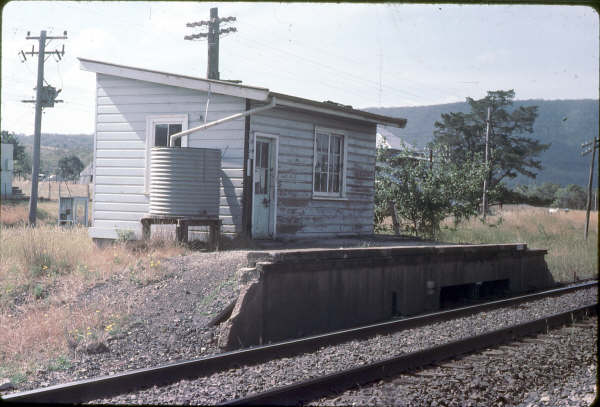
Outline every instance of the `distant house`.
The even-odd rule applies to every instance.
[[[415,160],[429,160],[429,154],[427,150],[423,149],[421,150],[406,142],[401,138],[387,129],[383,126],[378,126],[376,140],[377,148],[386,147],[388,155],[392,155],[394,156],[400,153],[409,154],[407,158]]]
[[[181,137],[181,147],[220,149],[221,154],[220,185],[218,214],[223,223],[222,231],[230,236],[243,235],[253,238],[277,238],[369,234],[373,232],[374,186],[376,131],[378,123],[403,128],[407,120],[369,113],[331,102],[319,102],[232,82],[184,76],[80,58],[81,69],[96,73],[96,123],[92,172],[94,188],[91,237],[116,239],[123,229],[140,237],[142,232],[140,220],[149,213],[149,189],[153,182],[149,171],[152,147],[168,145],[171,135],[206,124],[212,126]]]
[[[93,162],[92,162],[86,166],[81,172],[79,176],[79,180],[78,183],[81,184],[88,184],[93,182]]]
[[[13,152],[14,148],[13,144],[6,144],[2,143],[0,146],[0,191],[0,195],[4,198],[10,198],[12,195],[12,185],[14,164],[13,157]]]

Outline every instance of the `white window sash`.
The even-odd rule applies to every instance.
[[[151,150],[155,143],[155,126],[161,124],[180,124],[183,132],[188,129],[188,114],[179,114],[177,115],[167,115],[147,116],[146,121],[146,140],[145,169],[144,192],[145,194],[149,194],[150,186],[150,170]],[[188,137],[184,136],[182,138],[181,147],[188,147]],[[169,136],[167,139],[167,143],[169,143]]]
[[[312,185],[313,197],[318,198],[332,198],[345,199],[346,195],[346,173],[347,151],[347,138],[345,132],[338,130],[319,127],[315,127],[314,138],[313,176]],[[327,179],[325,188],[325,192],[316,191],[315,188],[317,173],[321,173],[317,170],[318,154],[319,154],[317,145],[318,141],[318,134],[328,135],[328,146],[327,155],[328,159],[327,172]],[[339,155],[339,162],[340,170],[339,175],[340,179],[339,192],[328,192],[331,181],[330,168],[332,164],[331,148],[332,136],[339,136],[341,140],[340,147],[342,150]],[[319,186],[323,189],[322,185]]]

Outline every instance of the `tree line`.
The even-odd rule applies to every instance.
[[[13,144],[13,150],[14,170],[15,175],[28,179],[31,177],[32,165],[32,159],[24,147],[19,141],[15,133],[2,130],[0,137],[1,143],[6,144]],[[63,157],[58,160],[57,175],[61,180],[68,180],[72,181],[78,179],[80,172],[85,168],[80,158],[76,154],[71,154]],[[2,151],[0,151],[0,156],[2,155]]]
[[[533,132],[533,126],[537,116],[537,106],[520,106],[512,109],[515,95],[514,90],[489,91],[483,99],[465,98],[471,111],[442,114],[440,120],[435,122],[434,138],[426,147],[430,152],[430,158],[416,155],[407,149],[393,150],[384,147],[378,148],[375,187],[375,225],[381,227],[384,218],[391,217],[396,233],[404,233],[431,238],[436,237],[440,230],[441,221],[451,216],[456,224],[482,213],[483,185],[487,185],[487,198],[490,204],[525,203],[535,205],[579,209],[585,206],[586,194],[582,187],[575,185],[562,186],[546,182],[540,186],[521,186],[511,189],[506,186],[506,181],[521,176],[533,179],[542,167],[539,155],[551,146],[527,136]],[[485,160],[486,132],[488,136],[488,156]]]

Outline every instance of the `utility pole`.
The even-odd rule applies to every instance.
[[[220,29],[220,23],[228,23],[236,21],[236,17],[232,17],[218,18],[218,8],[210,8],[210,20],[205,20],[197,22],[187,23],[186,27],[208,26],[208,32],[183,36],[185,40],[200,40],[207,37],[208,46],[207,79],[220,79],[219,68],[219,40],[221,35],[237,31],[236,27],[229,27],[224,29]]]
[[[591,198],[593,179],[593,173],[594,163],[596,152],[600,139],[597,138],[592,141],[582,144],[581,146],[584,150],[581,154],[583,156],[592,153],[589,175],[588,188],[587,192],[586,213],[586,222],[584,230],[584,236],[586,241],[588,237],[589,222],[591,202]]]
[[[38,191],[38,180],[40,164],[41,124],[43,107],[53,107],[55,102],[63,102],[55,99],[60,91],[49,85],[43,87],[44,77],[44,68],[45,58],[47,54],[54,55],[60,60],[64,54],[64,44],[62,48],[62,52],[57,50],[46,52],[46,41],[54,39],[67,39],[67,33],[65,30],[63,36],[47,36],[46,30],[42,30],[39,37],[31,36],[28,31],[26,39],[39,40],[38,51],[35,51],[33,45],[31,51],[25,52],[21,50],[20,54],[23,58],[22,62],[26,62],[26,55],[38,55],[38,64],[36,94],[36,100],[23,100],[22,102],[36,104],[35,113],[33,156],[31,185],[31,189],[29,205],[29,222],[30,226],[35,226],[36,222]]]
[[[486,171],[484,180],[482,205],[483,209],[483,220],[485,223],[487,213],[488,205],[487,198],[488,176],[489,171],[488,166],[489,144],[489,135],[491,127],[491,107],[488,107],[487,116],[487,126],[485,140],[485,165]]]

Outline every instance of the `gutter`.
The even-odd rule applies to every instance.
[[[252,114],[260,112],[274,108],[277,104],[276,97],[272,96],[269,104],[264,106],[259,107],[232,115],[224,118],[207,123],[175,134],[171,135],[170,140],[170,147],[174,147],[175,141],[183,136],[211,127],[239,118],[248,116]]]

